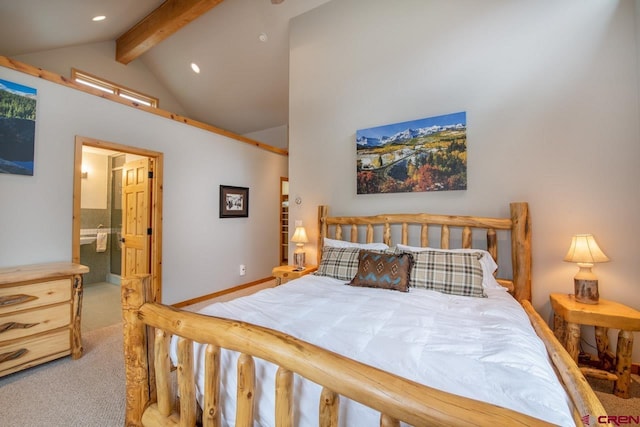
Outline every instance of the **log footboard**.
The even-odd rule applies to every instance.
[[[220,349],[225,348],[239,352],[236,426],[252,426],[253,419],[255,379],[253,360],[257,357],[279,366],[274,387],[276,394],[274,417],[278,426],[292,426],[295,397],[292,386],[294,373],[322,386],[318,426],[338,426],[338,408],[342,396],[359,402],[380,412],[380,426],[398,426],[401,421],[417,426],[488,425],[548,425],[540,420],[494,405],[454,395],[422,385],[358,362],[276,331],[237,321],[201,315],[146,301],[149,277],[123,278],[122,285],[127,393],[126,426],[195,426],[199,409],[195,394],[192,342],[206,343],[206,381],[203,403],[202,426],[220,426]],[[605,414],[594,394],[593,398],[579,398],[579,413]],[[177,376],[172,374],[169,357],[169,342],[172,335],[179,335]],[[573,367],[557,366],[559,372],[570,376],[577,375]],[[556,364],[574,361],[551,357]],[[177,388],[171,385],[174,377],[179,381]],[[588,395],[590,390],[576,390],[580,393]],[[176,389],[181,397],[176,405]],[[524,307],[529,313],[533,308]]]

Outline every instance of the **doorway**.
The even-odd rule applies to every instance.
[[[121,166],[111,167],[113,174],[121,174],[124,161],[129,154],[139,158],[144,158],[149,165],[149,178],[148,182],[149,196],[149,201],[144,207],[144,213],[138,213],[148,218],[148,255],[142,264],[138,258],[135,263],[151,275],[151,297],[153,301],[161,301],[162,215],[162,181],[163,153],[80,136],[76,136],[75,141],[73,216],[72,234],[72,261],[81,264],[81,246],[82,186],[83,172],[82,168],[83,148],[90,147],[109,151],[115,153],[109,157],[117,164],[123,163]],[[111,263],[115,270],[121,269],[127,262],[127,250],[122,251],[122,240],[119,234],[118,225],[124,220],[120,216],[120,222],[110,228],[111,237],[110,251],[116,250],[116,258],[118,252],[122,254],[121,262],[116,261]],[[112,206],[116,205],[117,195]],[[119,215],[127,215],[122,213],[122,208]],[[114,187],[118,181],[114,180]],[[115,218],[116,223],[119,218]]]

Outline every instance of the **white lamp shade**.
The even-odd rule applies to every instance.
[[[564,258],[564,261],[578,263],[590,264],[609,261],[609,258],[601,251],[592,234],[579,234],[574,236],[573,237],[569,250]]]
[[[305,228],[303,226],[299,226],[295,228],[295,231],[291,241],[295,243],[307,243],[308,239]]]

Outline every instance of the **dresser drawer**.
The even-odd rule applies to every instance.
[[[6,345],[0,345],[0,376],[56,358],[61,357],[70,353],[70,332],[68,328],[64,328],[52,332],[48,334],[26,339]]]
[[[61,302],[70,301],[72,293],[72,280],[68,278],[60,279],[22,285],[5,287],[0,288],[0,315]]]
[[[28,336],[69,325],[71,321],[71,306],[67,303],[63,303],[45,308],[18,312],[0,316],[0,346],[4,342],[11,340]]]

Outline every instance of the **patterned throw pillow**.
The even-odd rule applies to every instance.
[[[414,262],[410,278],[410,286],[438,291],[444,293],[464,296],[481,297],[486,297],[482,284],[483,276],[483,270],[479,260],[483,253],[469,253],[425,251],[423,252],[413,252]]]
[[[322,253],[320,264],[317,271],[313,274],[320,276],[326,276],[341,280],[345,280],[349,281],[356,275],[358,268],[358,257],[360,250],[359,248],[346,248],[324,247]]]
[[[385,253],[362,250],[359,255],[359,261],[357,273],[349,284],[353,286],[379,288],[395,290],[405,292],[409,292],[409,279],[413,258],[411,254],[405,253],[401,254]]]

